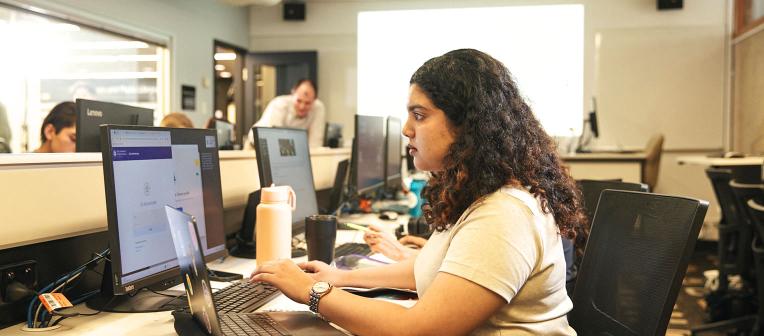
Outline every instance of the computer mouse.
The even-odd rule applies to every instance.
[[[398,218],[398,214],[396,212],[388,211],[384,211],[379,215],[379,219],[386,220],[395,220]]]

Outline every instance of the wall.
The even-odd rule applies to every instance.
[[[212,78],[213,70],[213,40],[217,39],[247,48],[248,42],[247,32],[249,23],[249,18],[246,8],[226,5],[219,1],[203,0],[132,0],[128,2],[109,0],[28,0],[23,2],[81,17],[89,18],[98,21],[127,27],[137,31],[172,37],[171,58],[170,111],[180,111],[180,88],[182,84],[196,86],[196,112],[187,113],[196,125],[203,125],[212,114],[213,96]]]
[[[734,47],[734,58],[735,64],[733,112],[735,143],[734,150],[742,152],[764,154],[764,95],[761,94],[764,90],[764,28],[737,43]]]
[[[589,97],[598,96],[602,132],[601,145],[643,146],[651,132],[678,133],[682,136],[667,137],[667,148],[720,149],[723,143],[725,8],[724,1],[708,0],[688,2],[680,11],[657,11],[653,0],[606,1],[602,0],[564,1],[451,1],[446,3],[431,1],[327,1],[307,2],[305,22],[290,22],[281,20],[281,7],[251,7],[250,49],[256,51],[319,50],[319,85],[322,89],[321,98],[326,103],[329,120],[343,123],[352,135],[352,116],[356,110],[356,20],[358,11],[459,7],[495,6],[565,3],[584,3],[585,10],[584,96],[590,109]],[[712,120],[712,123],[699,123],[695,133],[684,131],[690,128],[675,122],[685,116],[692,120]],[[601,36],[602,44],[598,49],[594,42],[597,35]],[[417,38],[415,31],[411,38]]]
[[[267,7],[250,7],[250,50],[257,51],[317,50],[319,55],[319,76],[320,96],[327,107],[328,120],[344,124],[344,138],[349,139],[353,133],[353,116],[356,111],[356,46],[356,21],[358,11],[491,6],[580,3],[585,4],[584,92],[587,110],[591,108],[589,97],[598,96],[598,109],[602,134],[597,146],[643,147],[652,133],[661,132],[666,135],[666,148],[671,151],[663,157],[657,192],[714,200],[713,193],[701,167],[677,166],[676,157],[683,155],[702,155],[723,149],[727,130],[725,119],[726,65],[726,43],[727,5],[725,1],[711,0],[686,1],[682,10],[658,11],[654,0],[636,0],[524,1],[520,0],[438,1],[378,1],[327,0],[307,2],[305,22],[282,21],[281,6]],[[719,208],[713,205],[707,217],[712,222],[719,219]],[[601,36],[602,44],[598,49],[594,43],[597,35]],[[411,38],[426,38],[413,33]]]

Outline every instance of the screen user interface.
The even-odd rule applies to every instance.
[[[109,129],[110,151],[112,162],[121,268],[121,283],[126,284],[178,266],[173,245],[167,243],[172,240],[164,207],[169,205],[191,214],[196,217],[205,256],[225,250],[225,244],[222,226],[222,203],[216,141],[215,135],[205,135],[194,129],[150,130],[120,129]]]

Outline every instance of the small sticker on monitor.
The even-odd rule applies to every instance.
[[[214,136],[205,136],[206,143],[206,147],[209,148],[215,148],[217,147],[216,142],[216,137]]]

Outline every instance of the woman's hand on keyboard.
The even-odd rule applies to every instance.
[[[305,272],[290,259],[283,259],[269,262],[256,268],[251,277],[250,282],[262,281],[270,284],[277,288],[288,297],[296,302],[306,304],[308,303],[310,290],[316,281],[311,275]]]

